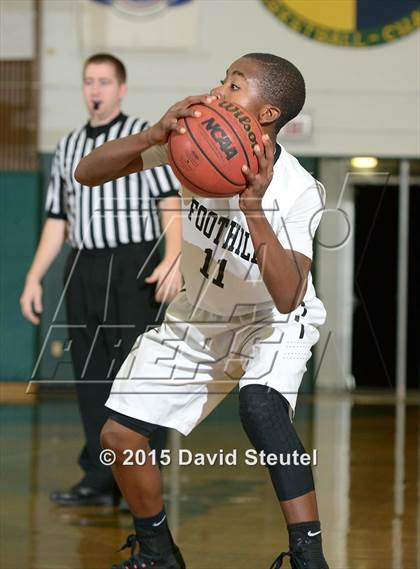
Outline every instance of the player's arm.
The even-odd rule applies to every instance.
[[[95,149],[80,161],[75,171],[75,178],[81,184],[92,187],[139,171],[143,169],[143,160],[141,154],[150,148],[166,144],[171,132],[185,134],[185,129],[178,124],[178,119],[190,116],[200,116],[200,112],[191,110],[190,106],[203,101],[209,102],[217,97],[206,95],[200,95],[186,98],[172,106],[156,124],[140,133],[110,141]]]
[[[259,163],[259,172],[255,176],[247,167],[242,168],[247,181],[247,189],[241,194],[239,204],[246,217],[258,264],[264,282],[278,310],[282,313],[287,314],[296,308],[301,302],[305,294],[307,285],[307,279],[311,266],[311,259],[300,253],[283,247],[264,213],[262,206],[262,198],[273,176],[274,146],[268,137],[263,136],[264,149],[254,147]]]
[[[265,284],[272,297],[277,308],[281,313],[286,314],[294,310],[302,301],[306,291],[308,274],[311,268],[311,259],[299,252],[286,249],[282,246],[262,210],[262,215],[247,215],[247,221],[260,271]]]
[[[66,219],[51,218],[46,219],[41,235],[40,241],[38,246],[31,266],[27,274],[23,291],[20,300],[21,309],[24,316],[31,322],[35,324],[40,324],[38,315],[43,311],[42,301],[42,287],[41,283],[42,279],[52,263],[59,253],[65,241],[66,235]]]

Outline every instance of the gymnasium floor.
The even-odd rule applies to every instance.
[[[318,464],[315,471],[324,535],[325,548],[331,569],[414,569],[420,566],[419,543],[416,538],[420,533],[420,469],[419,400],[412,397],[406,405],[395,406],[390,397],[352,395],[326,395],[301,398],[295,423],[307,450],[317,448]],[[108,508],[58,508],[49,503],[48,494],[54,488],[64,488],[77,480],[79,475],[74,459],[80,447],[81,430],[74,401],[44,400],[34,405],[3,405],[1,409],[1,554],[0,565],[2,569],[110,569],[113,561],[125,558],[116,552],[131,529],[130,516]],[[237,416],[236,399],[233,395],[188,438],[171,436],[173,455],[177,446],[197,452],[231,451],[236,448],[238,452],[238,466],[170,466],[165,469],[165,491],[171,524],[190,569],[268,569],[272,561],[287,546],[287,536],[265,468],[244,465],[243,455],[249,445],[243,433]]]

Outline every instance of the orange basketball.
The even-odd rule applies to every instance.
[[[241,169],[246,164],[254,174],[258,172],[258,162],[253,150],[256,143],[263,149],[262,136],[263,132],[257,120],[247,111],[238,105],[224,101],[217,100],[211,103],[193,104],[192,109],[201,111],[201,117],[187,117],[178,121],[186,130],[186,134],[171,133],[168,143],[170,164],[175,174],[183,185],[194,193],[206,197],[230,197],[243,191],[246,187],[246,180]]]

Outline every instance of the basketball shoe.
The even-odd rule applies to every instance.
[[[300,532],[296,531],[291,533],[289,540],[289,551],[281,553],[279,557],[275,560],[269,569],[280,569],[283,565],[283,561],[286,557],[290,557],[290,562],[292,569],[330,569],[324,557],[322,547],[321,532],[313,537],[310,532]]]
[[[186,569],[186,566],[178,547],[174,543],[173,551],[164,558],[151,557],[148,555],[142,554],[140,546],[139,548],[139,552],[135,554],[137,547],[141,545],[137,537],[135,534],[128,536],[126,544],[119,550],[121,551],[127,548],[131,548],[131,555],[129,559],[117,565],[113,565],[111,569]]]

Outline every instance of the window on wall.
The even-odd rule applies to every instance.
[[[37,155],[37,93],[35,61],[31,60],[23,61],[0,61],[0,74],[2,78],[0,85],[0,170],[36,170],[38,166]]]

